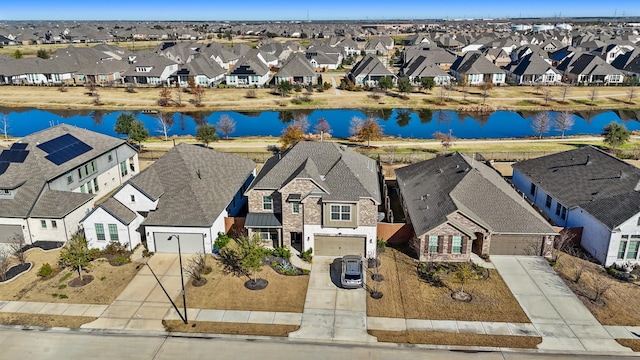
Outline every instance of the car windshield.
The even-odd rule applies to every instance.
[[[345,274],[345,279],[348,280],[360,280],[360,275],[358,274]]]
[[[359,275],[360,273],[360,262],[358,261],[347,261],[346,264],[346,272],[345,270],[346,275]]]

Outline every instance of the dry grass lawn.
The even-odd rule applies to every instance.
[[[490,277],[486,280],[471,280],[465,287],[465,291],[469,292],[473,297],[472,301],[468,303],[456,301],[451,298],[452,289],[458,290],[460,285],[449,277],[444,277],[445,287],[434,287],[420,280],[416,271],[417,263],[409,256],[393,248],[386,248],[385,252],[381,254],[381,264],[380,271],[384,278],[380,285],[380,289],[384,294],[382,299],[376,300],[367,296],[367,315],[377,317],[388,317],[414,319],[449,320],[486,321],[526,323],[530,321],[499,275],[495,270],[490,270]]]
[[[163,320],[163,324],[168,332],[203,333],[223,334],[244,335],[267,336],[287,337],[289,333],[299,329],[299,325],[258,324],[238,323],[214,322],[199,322],[195,321],[185,325],[181,320]]]
[[[36,275],[43,263],[48,263],[54,266],[58,263],[60,251],[58,250],[47,252],[37,249],[31,249],[26,254],[26,260],[34,263],[33,267],[26,273],[8,283],[0,284],[0,300],[73,303],[92,304],[111,304],[128,284],[138,271],[136,262],[116,267],[101,259],[95,260],[88,274],[94,276],[94,280],[86,286],[74,288],[67,285],[73,278],[77,277],[77,272],[66,270],[61,271],[50,279],[42,279]],[[64,295],[68,298],[54,297],[52,294]]]
[[[637,310],[638,302],[640,298],[640,286],[637,284],[619,281],[608,275],[597,265],[588,261],[562,253],[555,269],[565,282],[591,312],[601,324],[606,325],[640,326],[640,314]],[[589,299],[594,297],[594,275],[611,284],[609,290],[605,292],[600,303],[596,303]],[[575,271],[580,268],[583,272],[579,281],[575,282]]]
[[[0,313],[0,324],[9,325],[17,325],[49,327],[57,327],[78,328],[82,325],[98,319],[94,317],[70,316],[58,315],[25,314],[21,313]]]
[[[473,346],[534,349],[542,342],[542,338],[537,337],[499,335],[492,335],[459,333],[437,332],[409,331],[394,331],[370,330],[369,334],[377,337],[379,342],[407,343],[412,344],[448,345],[459,346]]]
[[[631,349],[635,352],[640,352],[640,339],[617,339],[615,340],[623,346],[628,347]]]
[[[309,277],[308,275],[296,276],[286,276],[278,274],[268,266],[264,266],[259,276],[269,281],[269,285],[265,289],[253,291],[245,288],[244,284],[248,279],[224,273],[221,267],[217,261],[209,257],[208,264],[212,266],[214,272],[205,276],[207,283],[200,287],[193,287],[190,281],[186,286],[187,304],[192,308],[231,310],[243,310],[289,312],[301,313],[303,310]],[[182,306],[182,300],[181,296],[176,299],[178,306]]]

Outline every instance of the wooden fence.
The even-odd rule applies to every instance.
[[[377,223],[377,237],[390,243],[400,243],[409,241],[414,235],[412,226],[410,224],[400,223]]]

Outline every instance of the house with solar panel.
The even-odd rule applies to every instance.
[[[247,201],[243,194],[255,176],[255,163],[248,159],[196,145],[180,143],[135,177],[129,180],[107,200],[99,205],[81,221],[89,247],[103,247],[105,242],[104,230],[109,223],[119,235],[120,242],[134,248],[141,240],[145,242],[149,251],[163,253],[178,253],[177,243],[168,239],[173,235],[179,236],[182,253],[212,253],[213,244],[219,232],[225,232],[225,218],[237,216],[243,212]]]
[[[68,125],[62,124],[57,126],[28,135],[0,153],[0,242],[5,242],[15,234],[22,234],[27,244],[39,241],[67,241],[79,228],[79,222],[94,206],[95,201],[129,180],[139,169],[137,151],[124,140]],[[118,233],[109,232],[109,224],[105,224],[105,241],[118,241]]]

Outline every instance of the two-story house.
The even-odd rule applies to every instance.
[[[68,125],[62,124],[27,136],[0,153],[0,243],[17,234],[23,235],[27,243],[38,241],[67,241],[79,228],[79,221],[93,208],[95,199],[107,194],[131,178],[139,169],[137,152],[126,141]]]
[[[592,146],[579,148],[513,164],[513,184],[549,218],[559,226],[570,228],[582,228],[581,246],[605,266],[625,262],[639,263],[640,247],[640,189],[640,169],[623,161]]]
[[[246,192],[249,204],[249,212],[244,223],[250,234],[259,234],[269,245],[291,247],[299,251],[313,250],[315,256],[339,256],[350,254],[374,257],[376,250],[378,207],[381,203],[380,174],[375,161],[344,146],[328,142],[301,142],[284,152],[273,157],[268,160]]]
[[[180,143],[138,175],[127,182],[106,201],[101,204],[82,220],[87,240],[91,247],[103,248],[111,241],[117,241],[132,248],[145,239],[149,251],[165,253],[177,253],[177,242],[169,239],[172,235],[178,235],[182,253],[211,252],[218,233],[225,232],[225,218],[239,215],[246,204],[246,198],[243,194],[255,176],[255,163],[247,159],[195,145]]]

